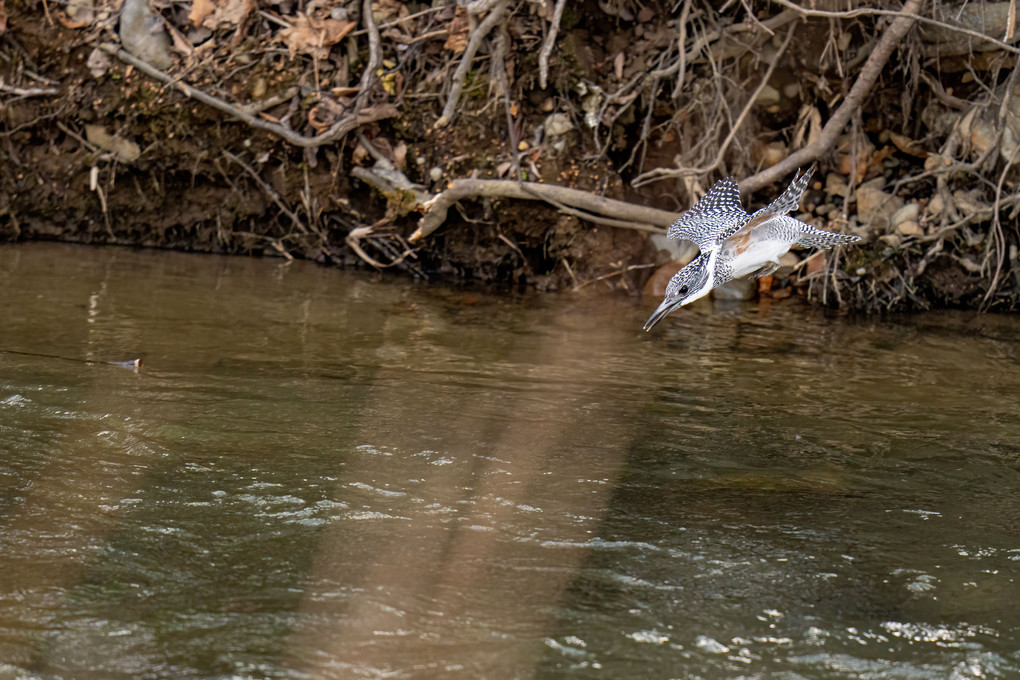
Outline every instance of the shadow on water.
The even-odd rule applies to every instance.
[[[792,305],[684,309],[647,335],[640,330],[648,307],[618,298],[501,298],[295,264],[31,244],[0,249],[5,325],[0,348],[108,362],[143,356],[141,371],[0,352],[0,658],[11,677],[278,677],[282,678],[673,677],[1011,677],[1020,672],[1017,568],[1020,552],[1017,320],[952,313],[890,319],[839,319]]]

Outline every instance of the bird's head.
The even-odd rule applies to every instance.
[[[708,260],[702,253],[673,276],[666,288],[664,299],[643,327],[647,331],[673,311],[707,294],[711,290]]]

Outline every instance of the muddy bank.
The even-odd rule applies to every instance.
[[[865,244],[830,254],[797,253],[756,290],[777,297],[800,293],[826,305],[872,310],[959,306],[1007,310],[1017,308],[1020,106],[1015,40],[1000,41],[999,3],[982,3],[979,19],[947,3],[924,6],[927,23],[877,12],[846,16],[796,10],[782,3],[752,18],[739,6],[721,10],[709,3],[547,2],[400,3],[395,0],[255,4],[245,0],[200,0],[155,11],[139,1],[74,0],[57,8],[28,0],[0,3],[0,239],[46,239],[307,258],[331,265],[385,268],[428,279],[461,279],[548,290],[580,287],[640,292],[657,269],[691,253],[662,251],[653,237],[723,174],[740,177],[748,209],[761,206],[782,189],[796,164],[818,168],[799,216],[823,229],[862,235]],[[533,182],[574,192],[545,194]],[[903,40],[883,39],[902,28]]]

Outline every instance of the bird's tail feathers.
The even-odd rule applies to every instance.
[[[817,229],[812,227],[807,230],[802,231],[801,236],[797,239],[796,244],[804,247],[828,249],[837,246],[856,242],[861,240],[861,237],[855,235],[835,233]]]

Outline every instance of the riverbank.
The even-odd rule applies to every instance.
[[[738,6],[721,13],[684,3],[675,13],[665,4],[589,3],[578,9],[557,3],[494,0],[436,7],[386,0],[259,9],[241,0],[203,2],[154,14],[144,2],[71,2],[55,12],[42,3],[11,1],[0,7],[0,149],[0,238],[11,241],[45,239],[310,259],[328,265],[391,269],[428,280],[461,280],[540,290],[590,288],[637,293],[656,283],[691,251],[665,251],[654,237],[724,173],[740,178],[748,209],[759,207],[781,192],[797,163],[818,168],[799,216],[821,228],[861,235],[863,245],[829,254],[795,253],[775,276],[745,294],[803,295],[821,304],[865,311],[952,307],[1013,310],[1020,299],[1018,244],[1020,103],[1015,41],[1002,42],[997,3],[980,3],[981,18],[935,6],[928,24],[869,10],[861,16],[830,16],[777,4],[770,13],[749,17]]]

